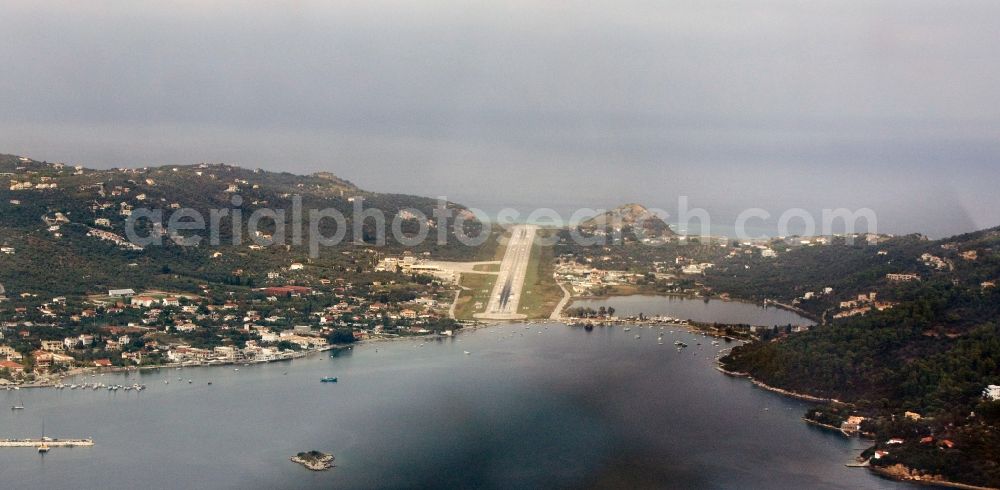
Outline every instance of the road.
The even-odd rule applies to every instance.
[[[562,313],[565,308],[571,299],[571,294],[569,290],[560,281],[556,281],[557,285],[559,286],[563,293],[563,297],[552,312],[549,318],[553,320],[558,320],[562,319]]]
[[[481,319],[519,319],[527,316],[517,313],[537,226],[531,225],[517,225],[511,228],[511,233],[490,298],[484,313],[475,316]]]

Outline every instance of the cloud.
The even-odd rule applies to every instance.
[[[752,206],[797,207],[883,202],[902,210],[926,197],[913,194],[913,187],[948,180],[944,191],[972,218],[941,224],[941,229],[1000,224],[995,193],[984,184],[997,178],[1000,66],[993,24],[1000,6],[990,2],[870,1],[832,2],[564,2],[297,2],[289,5],[264,2],[180,2],[145,6],[130,2],[12,3],[0,21],[0,56],[13,75],[0,78],[0,150],[100,166],[162,162],[226,161],[292,171],[332,170],[371,189],[450,196],[471,205],[590,206],[684,194],[705,197],[722,210]],[[917,222],[903,212],[889,223]]]

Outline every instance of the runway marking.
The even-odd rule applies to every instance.
[[[518,319],[527,316],[517,313],[522,290],[527,271],[537,226],[531,225],[518,225],[511,228],[511,234],[490,298],[484,313],[476,315],[477,318],[490,319]]]

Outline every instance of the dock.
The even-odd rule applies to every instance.
[[[36,448],[44,444],[50,447],[89,447],[94,445],[93,439],[61,439],[41,438],[39,439],[0,439],[0,447],[31,447]]]

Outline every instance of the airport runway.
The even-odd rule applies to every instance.
[[[484,313],[476,315],[477,318],[488,319],[517,319],[526,317],[518,312],[518,308],[537,226],[531,225],[518,225],[511,228],[511,234],[489,302]]]

